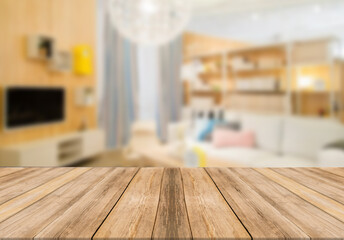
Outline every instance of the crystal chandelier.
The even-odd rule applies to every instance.
[[[112,22],[119,32],[122,35],[135,43],[147,45],[162,45],[167,43],[179,35],[187,25],[191,15],[191,11],[190,0],[108,0],[109,2],[108,10],[109,10]]]

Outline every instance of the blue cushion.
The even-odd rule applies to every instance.
[[[215,120],[209,120],[202,131],[200,133],[198,137],[198,140],[201,141],[205,141],[207,137],[211,134],[215,127],[217,123],[217,121]]]

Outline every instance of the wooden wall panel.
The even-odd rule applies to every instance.
[[[96,87],[96,74],[94,70],[92,76],[78,76],[72,73],[52,73],[45,62],[38,61],[27,59],[25,52],[25,41],[27,36],[33,34],[43,34],[55,37],[58,50],[72,51],[73,46],[80,44],[86,44],[92,46],[95,59],[95,49],[96,33],[95,28],[96,20],[95,16],[96,12],[96,0],[1,0],[0,2],[0,27],[2,36],[0,39],[0,109],[1,113],[0,124],[0,146],[24,142],[58,135],[71,132],[78,130],[83,120],[85,118],[89,128],[94,128],[97,126],[96,117],[96,106],[88,107],[77,107],[75,104],[75,88],[83,86],[89,86]],[[4,87],[10,85],[47,86],[63,86],[66,90],[67,95],[66,118],[64,123],[33,127],[18,130],[4,131],[3,126],[3,92]]]

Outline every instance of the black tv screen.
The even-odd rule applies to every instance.
[[[5,127],[10,129],[11,128],[23,127],[40,124],[44,124],[58,122],[64,120],[65,104],[65,93],[63,88],[17,87],[10,87],[5,89]]]

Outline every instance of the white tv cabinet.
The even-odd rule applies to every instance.
[[[97,129],[93,130],[87,130],[45,139],[22,144],[7,146],[0,149],[0,166],[67,166],[87,158],[95,156],[103,152],[105,148],[105,135],[103,131],[104,130]]]

